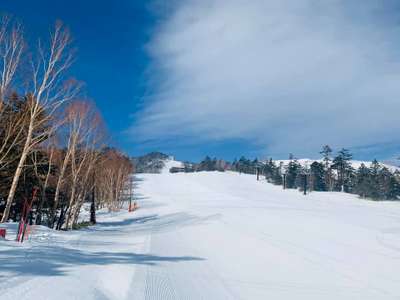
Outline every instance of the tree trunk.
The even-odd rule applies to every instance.
[[[67,210],[66,215],[66,229],[70,229],[69,227],[71,218],[73,214],[73,209],[74,211],[76,201],[75,197],[76,191],[76,182],[77,181],[73,180],[71,189],[71,193],[69,205],[69,210]]]
[[[74,227],[72,226],[77,224],[77,223],[80,212],[83,202],[84,201],[78,201],[78,203],[76,203],[71,220],[70,230],[71,229]]]
[[[30,145],[32,140],[33,125],[31,120],[29,127],[27,138],[16,170],[13,179],[11,187],[7,198],[6,207],[3,214],[1,221],[1,223],[7,222],[9,215],[12,203],[14,199],[15,193],[18,185],[19,179],[23,169],[29,150]]]
[[[47,183],[42,187],[43,189],[41,195],[41,199],[39,204],[37,208],[37,212],[35,222],[36,225],[41,225],[42,223],[42,212],[44,203],[46,199],[46,189]]]
[[[75,204],[70,207],[70,210],[68,211],[65,228],[68,230],[72,229],[74,224],[76,224],[77,216],[78,216],[77,212],[79,207],[79,204],[77,200]]]
[[[65,158],[64,159],[62,167],[60,171],[59,177],[57,181],[56,189],[54,199],[53,208],[52,208],[48,226],[51,228],[53,228],[55,222],[56,214],[57,209],[59,201],[59,197],[61,186],[66,168],[69,158],[69,154],[67,153]]]

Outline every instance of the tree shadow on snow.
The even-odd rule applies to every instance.
[[[151,221],[157,220],[160,217],[156,214],[152,214],[152,215],[143,216],[143,217],[132,218],[128,218],[120,221],[102,222],[98,222],[97,225],[101,227],[108,227],[113,226],[111,227],[122,226],[128,226],[134,224],[140,224],[145,223]]]
[[[125,252],[89,251],[66,247],[57,243],[62,241],[54,241],[54,245],[48,244],[37,244],[27,248],[8,244],[7,249],[0,249],[0,279],[2,272],[6,273],[10,272],[16,275],[57,276],[63,275],[75,266],[84,265],[104,265],[117,264],[126,265],[130,264],[141,265],[155,265],[162,262],[175,263],[189,261],[200,261],[205,259],[203,258],[191,256],[161,256],[149,254],[140,254]],[[107,241],[107,236],[126,235],[126,232],[131,232],[135,234],[144,234],[161,232],[202,223],[220,217],[216,215],[204,217],[200,217],[181,212],[179,213],[167,214],[163,215],[153,214],[135,218],[128,218],[123,220],[110,222],[100,222],[96,226],[79,231],[82,238],[77,241],[80,249],[89,249],[92,247],[111,247],[116,241]],[[92,230],[101,233],[105,241],[93,240],[90,239]]]
[[[128,218],[120,221],[104,222],[99,222],[97,227],[93,228],[93,230],[100,231],[126,232],[131,231],[137,234],[142,233],[146,233],[165,232],[170,230],[174,230],[188,226],[196,225],[213,220],[218,219],[222,216],[218,214],[201,217],[186,213],[186,211],[162,215],[154,214],[136,218]]]
[[[105,265],[116,264],[127,265],[131,264],[138,265],[155,265],[161,262],[168,262],[173,263],[189,261],[200,261],[204,260],[203,258],[188,256],[160,256],[148,254],[139,254],[124,252],[88,252],[76,249],[67,248],[56,246],[41,246],[34,248],[27,249],[19,248],[13,248],[0,251],[0,270],[3,272],[11,272],[18,276],[28,275],[43,276],[57,276],[64,275],[71,267],[83,265],[96,265],[100,266]]]

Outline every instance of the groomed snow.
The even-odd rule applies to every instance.
[[[100,213],[98,225],[81,231],[55,233],[43,228],[38,228],[30,241],[20,246],[10,241],[0,241],[0,299],[236,299],[400,299],[400,203],[361,200],[352,195],[337,193],[312,193],[306,196],[294,190],[283,190],[264,181],[257,182],[255,176],[233,173],[201,172],[186,174],[144,174],[137,176],[136,189],[140,209],[133,213]]]

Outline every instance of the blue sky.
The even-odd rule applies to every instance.
[[[148,41],[151,26],[154,21],[143,1],[108,1],[104,0],[94,1],[64,0],[58,1],[44,0],[36,1],[2,1],[1,10],[15,16],[24,23],[25,33],[30,40],[35,40],[37,36],[46,37],[51,27],[57,19],[62,20],[71,30],[74,40],[74,45],[78,49],[76,61],[70,73],[86,83],[87,95],[94,100],[101,111],[116,144],[129,152],[134,148],[123,133],[132,121],[131,116],[145,91],[143,75],[148,62],[148,58],[144,49],[144,44]]]
[[[285,158],[292,152],[298,157],[316,157],[322,145],[328,143],[337,149],[343,147],[351,148],[359,159],[385,159],[398,156],[400,144],[398,114],[400,110],[400,5],[393,0],[373,1],[353,1],[335,0],[324,3],[312,0],[292,1],[287,0],[223,1],[216,0],[154,1],[125,0],[115,1],[87,1],[15,0],[2,2],[0,9],[15,16],[24,22],[27,38],[33,40],[38,36],[45,36],[56,19],[60,19],[70,27],[78,52],[77,61],[71,70],[75,77],[86,82],[87,95],[95,101],[105,119],[115,144],[132,155],[158,150],[173,154],[180,159],[197,160],[207,155],[232,159],[240,155]]]

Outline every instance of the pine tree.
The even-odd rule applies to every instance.
[[[382,168],[381,168],[378,176],[379,178],[379,190],[380,192],[379,199],[393,200],[397,198],[400,194],[400,186],[395,176],[388,168],[384,167]]]
[[[282,183],[282,175],[280,169],[280,167],[276,166],[275,162],[271,158],[264,166],[263,172],[267,181],[276,185],[281,185]]]
[[[370,179],[371,181],[370,169],[363,164],[361,164],[361,165],[358,169],[356,175],[356,182],[355,193],[356,193],[363,198],[365,198],[369,196],[370,190]]]
[[[283,183],[283,181],[280,167],[278,167],[274,165],[272,178],[272,182],[276,185],[282,185]]]
[[[301,172],[301,166],[298,162],[297,159],[293,159],[293,155],[291,153],[290,158],[291,159],[287,167],[286,174],[286,187],[289,188],[297,188],[297,180],[298,176]]]
[[[311,186],[312,190],[317,191],[327,191],[325,178],[326,177],[325,170],[325,168],[323,164],[318,162],[313,162],[310,167],[311,177]]]
[[[215,164],[214,160],[213,160],[208,156],[206,156],[204,160],[200,162],[199,167],[199,171],[212,171],[213,169],[214,164]]]
[[[276,167],[274,163],[271,158],[264,166],[263,170],[266,180],[270,182],[272,179],[274,172],[274,170]]]
[[[400,183],[396,176],[392,174],[390,177],[386,198],[391,200],[395,200],[399,199],[400,195]]]
[[[338,154],[334,159],[331,168],[337,170],[338,176],[338,189],[341,191],[349,192],[351,187],[351,179],[354,171],[351,165],[352,154],[347,149],[343,148],[338,152]]]
[[[325,145],[321,151],[320,154],[322,154],[325,174],[325,179],[324,177],[325,182],[326,190],[332,191],[333,189],[333,185],[334,181],[331,166],[332,159],[331,158],[332,150],[330,146],[329,145]]]
[[[326,169],[329,168],[331,160],[332,149],[331,149],[329,145],[325,145],[321,151],[320,154],[324,155],[323,156],[323,162]]]
[[[231,168],[232,171],[239,171],[238,168],[238,163],[236,157],[232,163]]]
[[[381,167],[377,160],[375,159],[374,159],[371,165],[370,170],[370,176],[369,193],[369,197],[373,198],[374,199],[380,199],[382,195],[381,186],[381,180],[380,176],[381,171]]]

